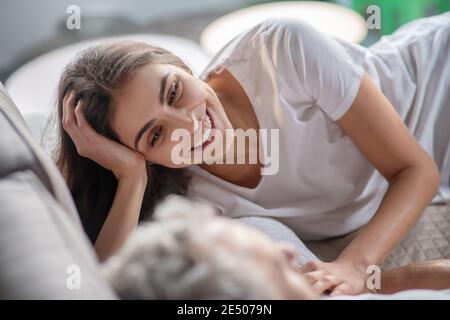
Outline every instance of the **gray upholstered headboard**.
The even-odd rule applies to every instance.
[[[93,249],[83,231],[70,195],[62,177],[50,158],[41,149],[30,135],[20,114],[1,84],[0,85],[0,269],[0,299],[103,299],[116,298],[110,288],[97,272],[97,262]],[[80,275],[77,279],[70,277]]]

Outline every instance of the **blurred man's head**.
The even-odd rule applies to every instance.
[[[133,234],[119,253],[108,260],[102,267],[103,273],[121,298],[130,299],[304,299],[319,298],[314,290],[304,278],[297,266],[296,254],[291,247],[273,242],[262,233],[228,219],[216,216],[208,206],[192,202],[176,197],[172,197],[157,209],[155,216],[157,221],[143,225]]]

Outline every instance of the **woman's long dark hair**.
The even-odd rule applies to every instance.
[[[60,80],[57,102],[58,110],[56,125],[59,134],[55,156],[57,164],[64,176],[75,202],[84,228],[92,243],[94,243],[112,205],[118,183],[113,173],[89,159],[79,155],[72,140],[62,127],[61,121],[62,115],[63,98],[69,91],[74,90],[78,99],[83,99],[86,119],[97,132],[115,141],[120,142],[110,126],[113,96],[114,92],[124,86],[131,75],[139,68],[149,63],[170,64],[178,67],[192,74],[192,72],[181,59],[165,49],[138,42],[121,42],[93,46],[80,53],[74,61],[65,68]],[[156,204],[169,194],[186,194],[190,177],[185,169],[173,169],[153,164],[147,166],[148,181],[140,213],[140,220],[149,218]]]

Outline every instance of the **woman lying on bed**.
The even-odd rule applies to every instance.
[[[58,102],[61,138],[57,161],[70,187],[86,231],[93,242],[100,259],[108,258],[123,244],[140,219],[148,217],[159,200],[172,193],[181,194],[213,204],[222,215],[233,218],[252,215],[272,217],[290,227],[303,240],[324,239],[343,235],[361,229],[359,233],[334,262],[319,264],[317,272],[310,272],[319,281],[323,273],[331,274],[337,279],[333,294],[360,294],[364,288],[365,271],[368,265],[380,264],[411,228],[439,190],[440,199],[449,200],[450,143],[449,109],[450,39],[450,13],[409,23],[389,37],[385,37],[368,49],[325,36],[306,23],[283,19],[269,19],[234,38],[212,60],[200,77],[196,77],[181,60],[166,50],[141,43],[126,42],[96,46],[85,51],[62,73]],[[242,149],[236,142],[238,134],[227,140],[227,133],[239,129],[260,133],[260,129],[268,129],[269,142],[258,134],[256,144],[247,143]],[[173,135],[182,128],[191,140],[181,162],[174,151],[180,142]],[[220,146],[215,153],[204,152],[210,147]],[[199,152],[204,154],[199,160],[194,155]],[[269,149],[272,161],[268,165]],[[324,285],[323,291],[332,289]]]
[[[302,252],[296,252],[290,244],[282,242],[276,243],[258,231],[231,220],[214,216],[210,207],[173,196],[155,211],[156,221],[142,226],[130,237],[121,250],[102,265],[101,271],[121,298],[126,299],[313,299],[329,297],[321,294],[326,287],[330,291],[341,282],[338,277],[323,270],[307,273],[298,263],[296,257]],[[450,299],[450,260],[440,260],[412,264],[381,273],[369,280],[363,291],[368,294],[357,299]],[[314,273],[323,273],[319,278]]]

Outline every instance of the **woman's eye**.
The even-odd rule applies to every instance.
[[[152,148],[159,139],[161,135],[161,127],[159,127],[153,134],[151,139],[150,146],[151,144]]]
[[[180,80],[176,80],[178,81],[175,81],[171,88],[170,92],[169,93],[168,101],[170,105],[172,104],[177,96],[179,84]]]

